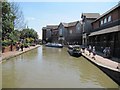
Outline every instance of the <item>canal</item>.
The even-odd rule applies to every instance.
[[[53,48],[41,46],[38,48],[33,50],[16,57],[10,59],[3,63],[2,64],[2,87],[5,88],[118,88],[118,85],[111,79],[105,74],[95,66],[89,62],[89,61],[82,57],[76,58],[71,56],[67,53],[67,49],[65,48],[60,49],[56,48]]]

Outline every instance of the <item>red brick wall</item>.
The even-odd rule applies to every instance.
[[[110,14],[112,18],[112,22],[116,20],[120,19],[119,13],[120,11],[120,9],[118,8],[114,10],[108,14],[94,22],[92,24],[93,29],[99,28],[100,26],[100,21],[104,19],[106,17],[110,16]]]
[[[113,11],[112,14],[112,19],[113,21],[119,19],[120,19],[120,17],[118,17],[120,13],[119,14],[118,9],[117,9]],[[119,8],[119,10],[120,10],[120,9]]]

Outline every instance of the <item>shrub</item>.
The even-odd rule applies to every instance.
[[[4,40],[3,42],[2,40],[2,46],[8,46],[12,43],[8,40]]]
[[[27,48],[29,47],[29,44],[28,43],[24,43],[24,47]]]

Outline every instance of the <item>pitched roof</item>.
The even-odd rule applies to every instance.
[[[86,16],[86,18],[97,18],[101,15],[98,13],[82,13],[81,18],[84,16]]]
[[[64,27],[68,27],[68,23],[62,23]]]
[[[73,21],[75,22],[66,23],[62,23],[64,27],[69,27],[74,26],[80,21]]]
[[[42,30],[46,30],[48,28],[44,27],[43,26]]]
[[[68,23],[69,28],[70,26],[74,26],[80,21],[74,21],[76,22],[72,22]]]
[[[58,25],[48,25],[47,24],[46,29],[58,29]]]

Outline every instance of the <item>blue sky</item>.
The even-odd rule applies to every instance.
[[[102,14],[109,10],[110,9],[114,6],[117,5],[117,2],[20,2],[20,6],[23,12],[25,19],[26,20],[29,27],[35,29],[38,33],[40,36],[41,39],[42,37],[42,27],[46,26],[47,25],[59,24],[61,22],[69,22],[76,21],[81,19],[80,17],[81,13],[98,13]]]

